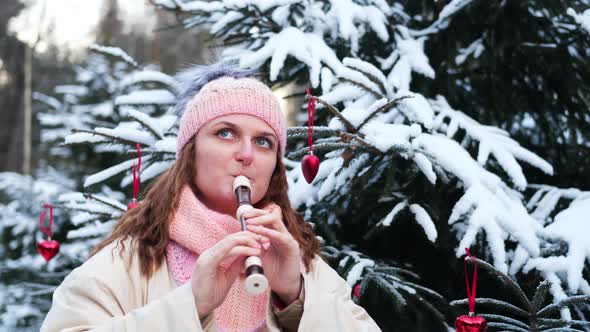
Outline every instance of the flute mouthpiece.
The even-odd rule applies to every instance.
[[[244,176],[240,175],[235,178],[233,184],[233,191],[235,192],[236,189],[241,186],[246,187],[249,189],[251,188],[250,186],[250,182],[248,178]]]

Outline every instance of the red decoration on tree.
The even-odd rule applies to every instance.
[[[308,143],[310,149],[309,154],[305,155],[302,160],[302,171],[305,178],[308,183],[312,182],[317,174],[319,167],[320,162],[317,156],[314,155],[312,147],[313,145],[313,141],[312,136],[314,124],[315,102],[315,97],[311,95],[309,87],[306,92],[310,99],[308,103]]]
[[[353,292],[353,296],[357,298],[358,299],[362,298],[361,297],[360,290],[360,284],[357,284],[354,289]]]
[[[469,285],[469,280],[467,272],[467,264],[468,263],[464,262],[464,270],[466,283],[466,287],[469,306],[469,314],[458,317],[455,322],[455,328],[456,332],[485,332],[487,329],[487,323],[485,319],[480,316],[476,316],[474,311],[476,294],[477,278],[477,264],[475,264],[473,276],[473,284],[471,289]],[[468,257],[476,257],[471,255],[468,248],[465,249],[467,253]]]
[[[44,204],[43,207],[44,209],[40,216],[39,221],[39,225],[41,230],[48,236],[48,240],[43,240],[37,244],[37,248],[38,252],[42,255],[47,262],[53,258],[59,251],[60,246],[58,242],[52,239],[53,213],[53,206],[50,204]],[[49,209],[50,218],[49,223],[49,228],[44,228],[43,223],[47,209]]]
[[[136,168],[135,164],[132,168],[133,176],[133,191],[134,191],[132,200],[128,205],[128,210],[130,210],[138,206],[139,202],[137,198],[139,191],[140,181],[141,159],[141,152],[140,145],[141,144],[137,143],[136,147],[138,155],[138,163]]]

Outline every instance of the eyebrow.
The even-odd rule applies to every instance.
[[[225,121],[221,121],[213,125],[214,127],[220,125],[224,125],[230,127],[235,130],[239,132],[240,130],[238,127],[238,126],[233,123]],[[260,135],[272,138],[276,140],[276,138],[274,134],[271,132],[263,131],[258,133]]]

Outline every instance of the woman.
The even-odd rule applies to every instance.
[[[42,326],[42,331],[116,330],[125,331],[379,331],[378,327],[363,309],[351,302],[349,285],[318,256],[320,246],[310,226],[291,208],[287,194],[286,170],[282,162],[286,143],[286,121],[271,90],[254,77],[255,72],[242,70],[226,63],[189,69],[178,76],[182,89],[176,108],[182,114],[177,142],[177,162],[152,184],[139,206],[127,212],[114,228],[112,234],[98,245],[87,262],[73,271],[54,292],[52,306]],[[244,262],[247,256],[260,256],[269,286],[266,292],[256,296],[246,293],[244,285]],[[253,209],[244,214],[248,226],[245,232],[234,217],[237,205],[232,189],[233,181],[239,175],[247,176],[251,183]]]

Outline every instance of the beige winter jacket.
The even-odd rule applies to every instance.
[[[140,274],[138,259],[130,248],[130,241],[126,240],[122,258],[119,254],[120,244],[113,254],[114,243],[106,247],[78,268],[71,272],[53,294],[53,303],[41,328],[42,332],[63,331],[177,331],[217,331],[212,314],[199,321],[190,283],[177,286],[165,261],[148,280]],[[299,299],[280,312],[269,301],[267,313],[267,331],[381,331],[363,308],[351,301],[349,285],[329,266],[319,256],[312,261],[310,272],[303,274],[304,286]]]

